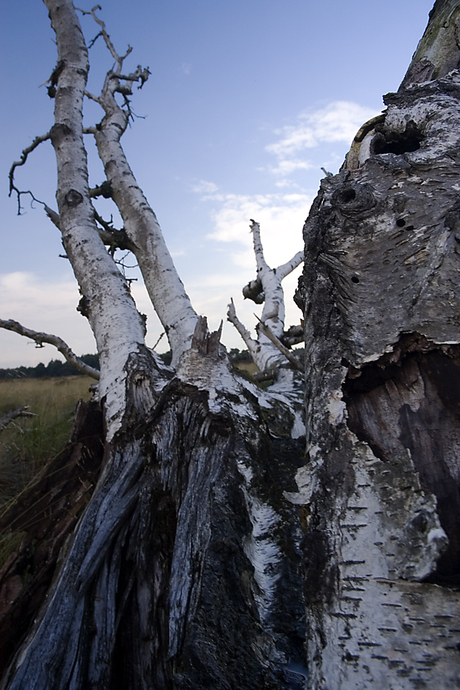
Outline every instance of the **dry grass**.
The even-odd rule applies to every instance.
[[[243,371],[252,376],[252,375],[258,371],[259,371],[258,367],[252,362],[239,362],[234,365],[234,367],[239,370]]]
[[[18,417],[0,434],[0,506],[24,488],[37,472],[64,447],[69,438],[76,404],[80,398],[86,400],[90,399],[89,387],[94,381],[88,377],[78,377],[44,379],[0,380],[0,415],[20,406],[28,406],[28,411],[33,413],[34,417]]]

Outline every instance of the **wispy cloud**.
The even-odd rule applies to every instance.
[[[301,152],[318,146],[323,143],[350,143],[361,125],[377,113],[373,110],[352,102],[344,101],[336,101],[323,108],[315,110],[308,109],[299,115],[295,124],[286,126],[276,131],[280,138],[275,142],[266,147],[266,151],[276,156],[278,160],[277,165],[270,168],[271,172],[281,176],[287,176],[299,168],[307,169],[313,166],[309,161],[299,157]]]
[[[201,195],[203,199],[214,198],[218,195],[219,187],[215,183],[204,180],[200,180],[191,186],[191,191]]]
[[[252,247],[252,237],[249,230],[250,219],[254,219],[261,224],[264,246],[267,260],[274,266],[286,261],[302,247],[302,228],[312,200],[306,193],[292,194],[275,193],[263,195],[237,195],[229,194],[221,201],[220,205],[212,214],[215,229],[208,237],[221,242],[230,243],[234,245],[230,253],[234,263],[240,267],[254,268],[254,259]]]
[[[242,286],[255,275],[255,262],[249,228],[250,218],[260,222],[265,255],[268,263],[274,267],[288,260],[303,246],[302,229],[312,201],[312,195],[301,188],[299,179],[294,177],[294,172],[318,168],[321,164],[311,162],[306,154],[316,147],[328,144],[341,144],[332,150],[329,146],[326,155],[337,163],[361,125],[376,113],[372,110],[354,103],[339,101],[320,109],[303,111],[293,123],[276,131],[277,140],[265,148],[268,153],[276,158],[276,163],[268,169],[276,175],[270,193],[241,195],[229,193],[210,181],[201,180],[193,185],[192,190],[211,206],[212,231],[208,234],[208,238],[225,246],[225,265],[230,260],[234,267],[206,277],[200,276],[187,284],[190,295],[198,309],[217,320],[230,294],[237,298]],[[299,313],[292,300],[298,276],[299,269],[285,281],[287,323],[298,323]],[[254,323],[254,304],[238,300],[238,313],[248,327]],[[233,337],[232,330],[227,328],[226,337]],[[237,339],[232,346],[242,347]]]
[[[1,317],[7,319],[11,318],[32,329],[55,334],[63,338],[77,354],[95,351],[95,343],[87,320],[76,311],[80,297],[75,281],[67,280],[56,282],[44,280],[30,272],[14,272],[0,275],[0,286],[1,302],[0,309]],[[52,358],[61,358],[56,349],[49,345],[42,349],[36,349],[32,341],[10,332],[0,329],[0,344],[3,366],[18,366],[24,364],[34,365],[41,361],[45,362]]]
[[[190,63],[182,63],[181,68],[182,72],[186,75],[189,75],[191,71],[192,67]]]

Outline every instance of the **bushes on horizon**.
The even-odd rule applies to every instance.
[[[63,362],[60,360],[52,360],[45,366],[42,362],[34,367],[29,367],[21,366],[16,368],[0,369],[0,379],[37,378],[42,378],[47,377],[52,378],[72,376],[81,376],[82,374],[67,362]],[[97,369],[99,368],[98,354],[87,354],[80,357],[83,362]]]

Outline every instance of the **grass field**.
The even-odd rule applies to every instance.
[[[18,417],[7,426],[0,435],[0,506],[25,487],[35,474],[64,447],[69,438],[72,426],[75,407],[79,399],[90,400],[89,386],[95,381],[88,377],[76,376],[72,377],[51,378],[0,380],[0,415],[21,406],[28,406],[28,411],[33,413],[33,417]]]

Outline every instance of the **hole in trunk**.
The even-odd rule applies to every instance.
[[[442,585],[460,588],[460,346],[449,347],[447,352],[435,347],[419,336],[412,334],[401,339],[395,361],[395,352],[383,357],[378,361],[365,366],[358,377],[356,369],[351,371],[344,384],[344,397],[348,411],[348,425],[361,441],[366,442],[377,457],[387,461],[405,449],[409,450],[423,488],[434,494],[437,499],[437,510],[441,524],[449,538],[449,546],[439,560],[436,572],[427,580]]]
[[[372,144],[372,154],[377,155],[387,153],[392,153],[397,155],[401,155],[405,153],[414,152],[420,148],[420,144],[424,137],[413,121],[409,121],[405,131],[401,133],[386,129],[382,127],[379,131],[379,134],[374,137]]]
[[[343,191],[339,194],[338,200],[340,203],[345,204],[352,202],[356,197],[356,191],[352,188],[348,188]]]

